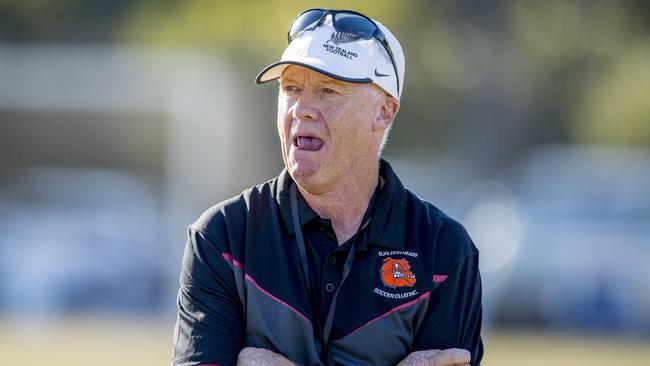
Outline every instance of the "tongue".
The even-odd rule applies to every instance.
[[[320,139],[315,137],[298,137],[297,140],[297,144],[299,149],[311,151],[315,151],[319,150],[322,146],[324,142]]]

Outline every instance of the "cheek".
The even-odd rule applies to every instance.
[[[337,135],[338,139],[347,150],[366,149],[365,142],[369,137],[372,131],[372,119],[371,110],[361,106],[355,105],[342,111],[339,109],[334,113],[338,113],[338,118],[334,119],[339,123],[332,125],[333,133]]]

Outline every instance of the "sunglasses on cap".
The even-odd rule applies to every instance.
[[[321,9],[315,8],[306,10],[297,16],[292,22],[288,31],[288,43],[291,43],[297,36],[303,32],[313,30],[322,24],[327,15],[331,14],[333,27],[336,31],[348,33],[352,34],[362,39],[367,40],[374,38],[381,44],[386,51],[390,59],[394,69],[396,78],[398,93],[400,85],[399,75],[393,53],[387,40],[385,35],[379,27],[373,20],[362,14],[354,11],[346,10]]]

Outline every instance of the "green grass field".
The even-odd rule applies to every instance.
[[[139,321],[81,320],[77,320],[35,324],[25,327],[8,321],[0,322],[0,365],[68,366],[85,365],[101,366],[106,365],[165,365],[169,363],[171,336],[171,325]],[[522,331],[500,331],[484,333],[486,352],[483,364],[504,366],[513,365],[551,365],[555,366],[570,365],[650,365],[650,340],[616,339],[605,336],[576,336],[548,333],[537,333]]]

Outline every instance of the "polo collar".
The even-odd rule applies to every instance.
[[[387,161],[380,158],[379,169],[379,175],[385,180],[384,185],[379,193],[371,213],[372,218],[368,228],[368,242],[374,244],[398,250],[405,248],[406,205],[407,192]],[[293,180],[285,168],[277,178],[276,191],[276,199],[282,219],[289,235],[294,236],[294,230],[292,220],[289,191]],[[299,198],[300,221],[301,227],[318,216],[307,204],[304,198]]]
[[[289,235],[294,236],[294,229],[292,219],[290,196],[290,188],[293,180],[285,167],[277,178],[276,190],[275,194],[281,217],[287,231]],[[301,227],[313,218],[305,214],[304,205],[301,204],[302,199],[298,199],[298,207],[300,215],[300,223]],[[299,191],[297,195],[301,196]]]

